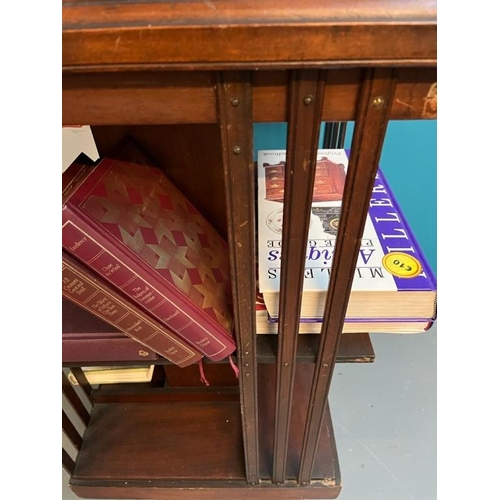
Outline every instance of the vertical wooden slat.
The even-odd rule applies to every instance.
[[[274,449],[273,482],[280,484],[285,483],[288,440],[297,348],[298,329],[305,263],[305,258],[318,146],[321,115],[325,82],[325,72],[317,70],[291,71],[288,107],[288,126],[282,243],[278,337],[276,412],[274,436]]]
[[[63,392],[75,411],[81,419],[84,424],[88,425],[90,419],[90,415],[75,390],[71,384],[63,371],[62,374],[62,388]]]
[[[92,395],[91,397],[92,389],[90,384],[89,384],[87,379],[83,371],[80,367],[72,367],[71,370],[76,379],[83,390],[87,396],[91,405],[93,406]]]
[[[253,155],[252,89],[250,72],[226,72],[220,74],[217,86],[218,110],[222,146],[231,268],[233,278],[232,283],[232,292],[234,304],[235,328],[238,350],[238,361],[240,369],[240,395],[247,481],[251,484],[257,484],[259,479],[258,413],[257,392],[257,376],[255,314],[256,277],[255,258],[255,173]]]
[[[340,149],[344,148],[345,138],[347,126],[347,122],[329,122],[325,124],[325,129],[322,147],[326,149]]]
[[[347,124],[346,122],[341,122],[339,128],[339,134],[337,142],[336,148],[341,149],[345,148],[344,147]]]
[[[63,410],[62,413],[62,428],[65,433],[75,447],[76,449],[80,449],[83,442],[82,438],[73,424],[69,418]]]
[[[386,130],[396,82],[395,71],[388,69],[366,70],[360,96],[357,112],[352,146],[342,204],[342,213],[336,243],[321,335],[306,423],[299,476],[300,483],[306,484],[310,481],[322,423],[328,398],[328,394],[345,316],[362,236],[368,210],[371,192],[377,170]]]
[[[73,475],[75,467],[75,463],[68,453],[67,453],[65,449],[63,447],[62,452],[62,465],[63,467],[69,475]]]
[[[339,126],[338,122],[326,122],[325,127],[322,147],[325,149],[333,148],[336,143],[338,132],[338,126]]]

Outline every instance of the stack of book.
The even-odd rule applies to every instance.
[[[160,355],[181,368],[201,361],[205,357],[216,362],[230,356],[236,349],[233,332],[228,245],[210,224],[134,141],[127,138],[117,148],[116,152],[92,165],[76,160],[63,172],[62,193],[62,280],[63,312],[63,362],[104,361],[154,359]]]
[[[436,279],[380,168],[373,186],[368,215],[360,248],[343,330],[347,333],[361,332],[418,333],[427,330],[435,320],[437,298]],[[341,149],[319,150],[316,170],[305,264],[299,333],[320,333],[342,204],[342,198],[348,165],[348,151]],[[278,329],[282,222],[286,150],[264,150],[258,152],[257,168],[258,172],[258,264],[257,334],[276,333]]]
[[[132,139],[125,138],[112,154],[95,163],[76,160],[63,172],[62,193],[62,244],[63,362],[92,363],[153,360],[163,357],[179,367],[189,366],[206,358],[217,362],[229,357],[236,349],[233,333],[229,255],[227,243],[162,171]],[[436,317],[436,280],[381,171],[374,186],[344,326],[344,332],[416,333],[428,329]],[[340,214],[349,153],[342,150],[319,150],[305,268],[299,333],[320,333]],[[281,240],[286,152],[282,149],[258,152],[258,200],[257,204],[258,250],[258,286],[256,304],[256,330],[258,334],[274,334],[278,332]],[[108,369],[102,381],[113,375]]]

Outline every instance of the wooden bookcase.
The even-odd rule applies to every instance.
[[[78,365],[70,367],[81,384],[76,392],[63,374],[63,391],[86,428],[82,437],[71,421],[63,415],[63,428],[76,449],[63,451],[63,464],[70,475],[70,486],[78,496],[90,498],[219,499],[302,499],[337,498],[341,489],[340,473],[328,403],[328,391],[336,361],[367,362],[374,360],[368,334],[340,335],[371,191],[389,120],[435,119],[437,106],[436,65],[436,6],[434,2],[393,0],[281,1],[230,0],[147,2],[65,0],[63,4],[63,75],[62,79],[63,125],[91,124],[101,155],[110,150],[125,133],[133,136],[229,241],[240,376],[236,382],[226,363],[213,364],[213,376],[220,382],[206,388],[189,382],[197,375],[157,362],[169,383],[92,388],[86,384]],[[296,336],[314,166],[321,122],[356,121],[322,335]],[[271,337],[255,335],[255,190],[252,127],[255,122],[288,122],[287,158],[279,335]]]

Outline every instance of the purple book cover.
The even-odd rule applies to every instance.
[[[236,346],[231,335],[232,327],[229,258],[227,244],[159,168],[155,167],[138,147],[128,141],[119,154],[104,159],[96,166],[83,174],[81,180],[63,193],[63,248],[123,293],[211,360],[221,360],[234,352]],[[71,185],[82,167],[74,163],[67,176],[66,185]]]
[[[96,276],[75,259],[63,251],[62,256],[62,296],[111,325],[132,339],[159,354],[180,367],[188,366],[201,360],[202,356],[199,352],[181,339],[138,307],[126,300],[115,290],[103,280]]]
[[[121,361],[133,361],[154,360],[159,358],[157,353],[134,340],[71,301],[62,298],[62,362],[87,362],[95,364],[100,362]]]

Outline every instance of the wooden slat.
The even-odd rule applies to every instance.
[[[71,384],[63,371],[62,376],[62,387],[63,393],[77,414],[85,425],[88,425],[90,419],[90,415],[76,392],[74,388]]]
[[[284,202],[283,211],[283,230],[279,309],[276,405],[276,415],[274,437],[274,451],[273,482],[280,484],[284,484],[286,473],[286,462],[296,359],[300,306],[304,272],[308,230],[310,222],[310,211],[315,173],[321,114],[323,99],[325,73],[313,70],[291,72],[290,81],[289,110]]]
[[[69,418],[63,410],[62,415],[62,428],[65,433],[75,447],[76,449],[80,449],[83,442],[82,438],[73,424]]]
[[[75,377],[78,382],[80,386],[87,396],[89,401],[91,405],[93,405],[92,398],[91,393],[92,395],[92,388],[87,379],[83,371],[80,367],[74,367],[71,371]]]
[[[75,463],[68,453],[67,453],[65,449],[63,447],[62,452],[62,465],[63,467],[70,476],[74,473],[75,465]]]
[[[286,465],[285,484],[295,485],[298,489],[297,481],[304,428],[307,414],[307,404],[309,400],[314,369],[314,365],[310,363],[299,363],[296,367],[296,375],[293,386],[294,396],[291,407],[291,416]],[[261,426],[259,430],[261,446],[261,477],[268,479],[272,473],[273,461],[273,426],[275,407],[274,395],[277,375],[276,364],[258,364],[260,382],[259,389],[259,415],[262,422],[268,424]],[[317,459],[314,465],[313,478],[312,482],[318,484],[326,478],[328,479],[325,483],[340,485],[340,473],[335,448],[335,444],[332,419],[324,421],[321,433],[322,439],[318,448]],[[280,488],[286,486],[281,484]]]
[[[327,122],[325,125],[324,139],[322,148],[327,149],[340,149],[344,148],[344,145],[347,125],[346,122]]]
[[[347,124],[346,122],[341,122],[340,124],[339,131],[339,135],[336,147],[337,148],[343,149],[344,147]]]
[[[240,387],[246,470],[247,481],[251,484],[258,484],[259,478],[258,423],[256,338],[255,327],[255,298],[256,284],[254,258],[255,254],[255,211],[254,172],[252,130],[252,98],[251,77],[249,73],[225,73],[220,75],[220,79],[217,85],[218,107],[224,170],[228,228],[232,282],[232,293],[234,306],[235,327],[238,349],[238,362],[240,369]]]
[[[319,350],[315,369],[312,394],[309,405],[299,477],[300,483],[308,483],[310,479],[329,390],[348,302],[358,254],[371,196],[371,187],[374,183],[387,125],[390,106],[393,98],[396,78],[393,70],[382,69],[378,70],[367,70],[360,98],[342,204],[342,213],[338,232],[327,297]]]

